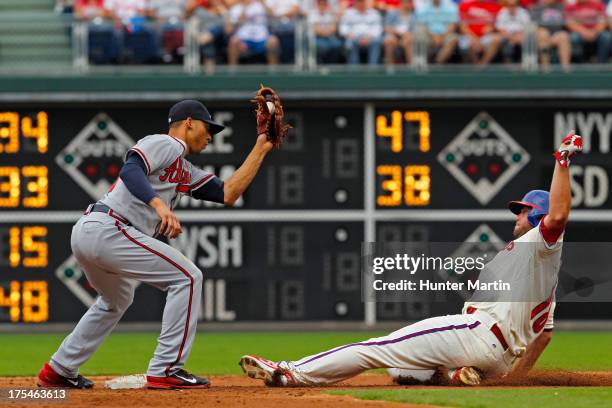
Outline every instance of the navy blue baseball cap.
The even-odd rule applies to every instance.
[[[209,112],[205,106],[200,102],[196,100],[184,100],[177,103],[170,108],[168,119],[168,124],[184,120],[190,117],[195,120],[199,120],[209,124],[209,133],[212,135],[216,134],[222,131],[225,126],[219,123],[213,121]]]

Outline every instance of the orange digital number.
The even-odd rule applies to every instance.
[[[0,153],[14,154],[20,152],[20,117],[18,113],[14,112],[0,112]],[[35,139],[38,153],[47,153],[49,141],[48,124],[48,116],[46,112],[42,111],[36,114],[36,125],[31,117],[26,116],[21,119],[21,137]],[[1,142],[4,138],[7,142]]]
[[[403,147],[403,134],[402,113],[399,111],[393,111],[391,114],[391,123],[389,124],[386,115],[378,115],[376,119],[376,134],[380,137],[391,137],[391,150],[396,153],[401,151]]]
[[[26,116],[22,120],[21,124],[22,134],[24,138],[32,138],[36,140],[37,148],[39,153],[46,153],[48,149],[48,117],[46,112],[39,112],[36,116],[36,121],[38,126],[34,127],[32,122],[32,118]]]
[[[46,281],[23,281],[22,296],[23,322],[28,323],[36,323],[48,321],[48,285]]]
[[[0,167],[0,207],[16,207],[19,205],[20,191],[20,171],[18,167]]]
[[[48,205],[48,166],[25,166],[20,170],[18,167],[8,166],[6,167],[0,167],[0,207],[18,207],[21,201],[24,207],[33,208],[42,208]],[[25,197],[21,200],[22,192],[22,186],[26,192]]]
[[[408,206],[425,206],[429,204],[430,200],[430,167],[426,165],[410,165],[405,167],[405,176],[404,180],[405,186],[405,204]]]
[[[377,196],[377,204],[382,207],[394,207],[402,205],[402,197],[405,204],[410,207],[419,206],[425,206],[429,204],[431,195],[430,190],[431,179],[430,172],[430,167],[426,165],[408,165],[403,168],[399,165],[380,165],[376,168],[378,176],[385,176],[388,178],[381,182],[381,188],[389,194]]]
[[[41,238],[46,239],[48,231],[46,227],[42,226],[33,226],[29,227],[23,227],[22,249],[24,253],[23,261],[23,266],[33,268],[42,268],[48,266],[48,243],[43,240],[35,240],[35,238]],[[34,253],[37,255],[33,257],[27,257],[27,253]]]
[[[9,265],[13,268],[17,268],[20,264],[27,268],[43,268],[48,266],[48,244],[46,240],[48,233],[47,227],[41,226],[28,226],[22,228],[15,226],[9,229]]]
[[[397,206],[401,204],[402,198],[402,168],[398,165],[379,165],[377,168],[377,175],[389,177],[387,179],[383,180],[381,184],[382,190],[387,191],[389,194],[377,196],[377,204],[380,206]]]
[[[19,140],[19,115],[14,112],[0,112],[0,140],[4,139],[8,139],[8,143],[0,143],[0,153],[18,153],[20,145]]]
[[[425,111],[409,111],[405,113],[404,119],[408,122],[419,122],[419,150],[422,152],[428,152],[430,149],[430,120],[429,113]]]
[[[376,119],[376,134],[380,137],[389,137],[391,140],[391,152],[398,153],[403,150],[403,126],[404,122],[418,122],[419,126],[419,150],[422,152],[428,152],[430,149],[430,120],[429,113],[425,111],[408,111],[403,114],[398,110],[391,112],[390,124],[386,115],[378,115]]]
[[[20,318],[20,300],[21,296],[20,289],[20,283],[17,281],[11,281],[9,285],[9,290],[7,294],[4,287],[0,287],[0,307],[9,309],[9,316],[11,322],[18,322]]]
[[[48,168],[45,166],[25,166],[22,170],[22,174],[24,178],[33,179],[35,180],[29,181],[25,184],[28,193],[34,194],[33,196],[25,197],[23,200],[24,207],[37,208],[46,207],[48,204]]]
[[[18,266],[21,260],[20,247],[20,227],[11,227],[9,230],[9,260],[10,266],[14,268]]]

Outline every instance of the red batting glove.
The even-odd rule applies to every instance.
[[[560,165],[564,167],[569,167],[571,159],[573,156],[582,151],[583,147],[582,138],[581,136],[575,134],[573,130],[562,140],[561,146],[553,155]]]

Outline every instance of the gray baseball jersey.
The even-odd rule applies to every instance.
[[[72,230],[71,245],[73,253],[91,284],[100,295],[50,360],[51,365],[55,371],[69,378],[76,377],[80,366],[88,360],[115,326],[131,303],[138,283],[143,282],[167,292],[161,332],[156,350],[147,370],[149,376],[161,377],[170,375],[176,370],[183,367],[189,355],[194,339],[201,300],[203,275],[197,266],[177,250],[152,237],[157,231],[159,220],[155,210],[131,194],[122,181],[118,179],[101,201],[113,210],[112,212],[87,212],[81,217]],[[213,175],[194,166],[184,158],[186,151],[185,143],[168,135],[157,134],[148,136],[139,141],[125,156],[138,153],[145,165],[148,180],[156,194],[172,209],[181,194],[191,194],[195,191],[203,198],[202,186],[222,188],[222,183]],[[208,184],[213,180],[219,184]]]
[[[184,158],[186,151],[185,143],[181,140],[162,134],[148,135],[142,139],[126,153],[126,157],[131,154],[138,154],[145,164],[148,180],[156,194],[172,209],[178,202],[182,194],[190,195],[194,191],[202,187],[213,180],[215,176],[195,166]],[[147,235],[155,236],[160,221],[155,210],[147,204],[133,196],[122,181],[118,179],[101,201],[130,222],[134,226]]]

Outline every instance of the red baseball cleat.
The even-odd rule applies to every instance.
[[[37,382],[38,387],[59,388],[89,389],[94,387],[94,383],[90,380],[80,375],[75,378],[70,378],[62,376],[56,372],[48,363],[45,363],[39,372]]]
[[[450,379],[451,385],[465,385],[472,386],[479,385],[483,379],[483,375],[481,371],[477,368],[467,366],[469,367],[460,367],[456,369],[447,371]]]
[[[180,368],[179,370],[169,376],[163,377],[147,376],[147,380],[146,387],[150,389],[203,389],[211,387],[208,379],[204,377],[198,377]]]
[[[243,370],[250,378],[257,379],[262,379],[267,386],[274,387],[296,386],[300,385],[291,372],[286,362],[276,363],[272,361],[264,359],[258,356],[250,355],[244,355],[241,359],[239,363]]]

